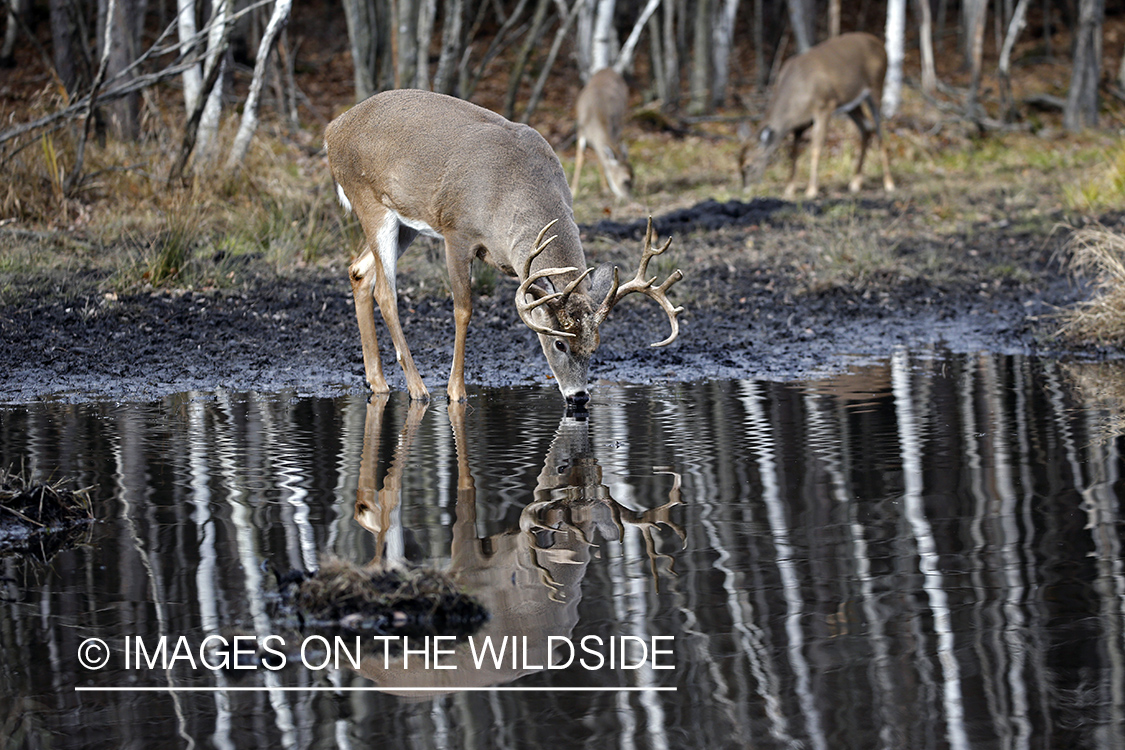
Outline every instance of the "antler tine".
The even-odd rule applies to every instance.
[[[572,338],[576,337],[575,333],[558,330],[538,324],[532,318],[531,311],[540,306],[565,299],[577,285],[577,281],[568,286],[561,292],[549,293],[533,285],[536,281],[546,277],[579,271],[576,267],[553,267],[531,272],[532,262],[558,235],[544,239],[545,235],[558,220],[555,219],[546,224],[539,232],[533,247],[524,264],[524,281],[520,284],[516,294],[517,313],[527,326],[537,333]],[[527,302],[527,295],[537,296],[533,301]]]
[[[584,280],[595,270],[592,268],[588,268],[573,281],[564,288],[558,303],[558,308],[565,308],[566,303],[571,294],[580,284]],[[562,269],[568,271],[576,271],[577,268]]]
[[[649,261],[667,250],[672,241],[671,237],[660,247],[653,249],[654,230],[649,216],[645,238],[645,242],[637,272],[634,277],[623,285],[619,284],[618,269],[614,267],[613,280],[606,296],[596,313],[599,325],[620,299],[631,293],[642,293],[656,301],[667,314],[671,324],[671,334],[665,339],[650,346],[661,347],[671,343],[678,337],[678,326],[677,315],[683,311],[683,307],[674,307],[667,297],[667,292],[671,286],[683,278],[683,272],[678,269],[672,272],[666,280],[658,286],[653,286],[656,280],[655,276],[650,279],[645,278]]]
[[[540,255],[543,251],[558,235],[553,235],[545,240],[544,237],[554,224],[557,223],[558,219],[553,219],[544,226],[538,234],[532,249],[527,258],[524,265],[524,278],[528,277],[531,273],[530,269],[533,260]]]

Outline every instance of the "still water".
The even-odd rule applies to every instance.
[[[152,403],[44,403],[0,407],[0,463],[37,480],[65,477],[92,489],[98,519],[71,547],[0,561],[0,746],[70,748],[171,747],[281,747],[964,748],[1125,748],[1125,555],[1116,393],[1125,393],[1125,373],[1110,366],[1084,368],[1015,357],[902,353],[828,380],[785,384],[752,381],[598,387],[587,420],[565,415],[558,393],[548,389],[479,391],[464,408],[410,406],[402,393],[370,402],[360,394],[325,400],[259,393],[189,393]],[[330,662],[331,649],[296,658],[302,641],[275,622],[275,570],[311,570],[331,557],[443,569],[491,610],[491,620],[471,639],[422,653],[366,651],[362,659]],[[200,645],[239,636],[256,643],[272,635],[285,643],[283,669],[210,669]],[[520,645],[497,660],[475,660],[484,638]]]

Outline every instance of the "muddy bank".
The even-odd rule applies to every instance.
[[[677,302],[685,305],[678,342],[657,350],[648,345],[667,336],[668,320],[651,302],[639,296],[620,303],[607,322],[590,371],[593,381],[639,382],[742,378],[793,379],[842,368],[856,359],[885,358],[898,346],[1054,354],[1058,345],[1044,336],[1055,325],[1045,318],[1081,294],[1060,272],[1050,257],[1062,239],[1013,235],[1000,226],[953,241],[964,268],[937,280],[917,275],[855,286],[812,285],[790,266],[743,254],[750,233],[757,248],[783,246],[797,231],[782,215],[789,204],[774,200],[717,204],[713,201],[655,219],[661,234],[674,236],[685,278],[676,288]],[[0,338],[4,363],[0,376],[0,402],[17,403],[44,398],[146,400],[188,390],[253,390],[325,395],[364,390],[361,348],[343,261],[338,268],[252,275],[237,289],[205,291],[143,290],[108,296],[98,273],[66,278],[8,276],[0,309]],[[469,335],[466,380],[472,386],[553,385],[536,337],[518,319],[511,300],[516,285],[503,278],[492,295],[476,295]],[[405,331],[417,364],[432,394],[442,397],[452,355],[452,304],[445,294],[400,300]],[[582,227],[584,241],[641,237],[643,220]],[[404,388],[380,319],[385,369],[393,389]],[[860,205],[877,223],[888,204]],[[1021,273],[996,273],[1015,264]],[[915,252],[909,242],[896,252]]]

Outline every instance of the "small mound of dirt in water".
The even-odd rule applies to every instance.
[[[315,573],[294,572],[278,577],[283,609],[300,620],[302,630],[328,630],[359,634],[415,638],[438,635],[465,638],[476,632],[490,618],[487,610],[474,599],[463,592],[444,574],[427,569],[409,570],[376,565],[362,566],[334,559],[328,561]]]

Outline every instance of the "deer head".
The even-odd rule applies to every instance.
[[[659,248],[652,247],[655,236],[650,217],[647,227],[642,255],[635,277],[622,285],[619,280],[617,267],[607,264],[582,271],[575,267],[547,267],[531,272],[532,262],[546,251],[556,236],[545,237],[555,222],[550,222],[540,231],[524,265],[521,282],[516,295],[516,306],[521,319],[538,334],[543,350],[561,391],[569,403],[582,406],[588,401],[587,376],[589,359],[600,343],[600,328],[612,309],[622,298],[631,293],[641,293],[655,300],[670,318],[671,332],[667,338],[651,345],[658,348],[672,343],[678,335],[677,316],[684,307],[674,307],[667,297],[667,290],[683,277],[678,268],[659,286],[654,285],[657,277],[646,278],[648,265],[652,258],[665,252],[670,245],[671,237]],[[574,277],[560,289],[555,288],[552,277]]]

